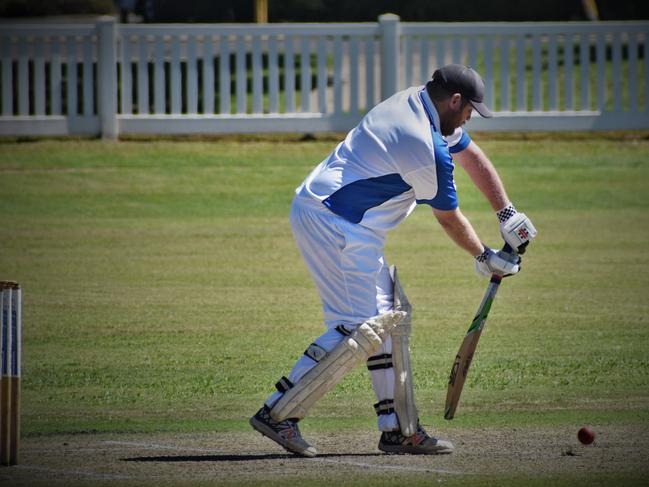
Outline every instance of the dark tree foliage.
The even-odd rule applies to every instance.
[[[375,22],[382,13],[396,13],[404,21],[558,21],[586,19],[581,0],[547,0],[539,1],[517,0],[401,0],[268,0],[270,22]],[[137,0],[136,12],[143,15],[147,22],[252,22],[254,18],[254,0]],[[69,14],[107,13],[116,10],[113,5],[118,0],[0,0],[0,17]],[[601,20],[618,20],[649,19],[649,0],[596,0]]]
[[[524,0],[450,0],[269,0],[270,17],[272,21],[337,21],[375,21],[380,14],[389,12],[399,15],[403,21],[545,21],[586,20],[581,0],[546,0],[537,2]],[[602,20],[637,19],[649,19],[649,2],[645,0],[596,0]]]

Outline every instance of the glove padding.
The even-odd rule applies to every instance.
[[[516,249],[518,254],[523,254],[529,242],[537,236],[537,231],[529,218],[523,213],[517,212],[505,221],[500,224],[500,229],[503,239],[514,249]]]
[[[486,246],[485,251],[480,255],[475,257],[476,261],[476,272],[489,278],[494,274],[505,277],[519,273],[521,259],[517,255],[513,255],[500,250],[496,251]]]

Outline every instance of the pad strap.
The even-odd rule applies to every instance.
[[[394,401],[391,399],[385,399],[373,405],[374,408],[377,415],[378,416],[391,414],[395,412],[394,405]]]
[[[305,350],[304,355],[310,358],[315,362],[319,362],[326,356],[327,352],[325,349],[316,343],[313,343]]]
[[[392,368],[393,366],[392,358],[392,354],[380,354],[382,355],[377,355],[370,357],[367,361],[367,367],[369,371],[375,370]]]
[[[346,337],[346,336],[350,336],[353,333],[354,329],[347,326],[342,324],[335,327],[335,330],[342,335]]]
[[[276,388],[279,392],[284,393],[293,387],[294,385],[287,377],[283,376],[275,385]]]

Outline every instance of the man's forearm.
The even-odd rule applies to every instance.
[[[476,143],[472,141],[465,149],[453,155],[454,159],[457,160],[467,173],[478,189],[481,191],[495,211],[500,210],[511,203],[508,197],[503,184],[494,166],[488,158]]]
[[[461,212],[459,209],[448,211],[444,211],[433,209],[434,214],[440,224],[455,243],[473,256],[479,255],[484,251],[484,247],[471,224]]]

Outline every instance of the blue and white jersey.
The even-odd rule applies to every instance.
[[[453,176],[454,165],[449,152],[458,152],[468,146],[471,140],[461,128],[446,140],[439,131],[439,116],[425,89],[421,87],[413,87],[396,94],[373,108],[322,163],[318,165],[296,191],[299,196],[315,199],[337,214],[349,221],[382,232],[392,229],[411,213],[417,203],[423,203],[440,210],[453,210],[459,205]]]

